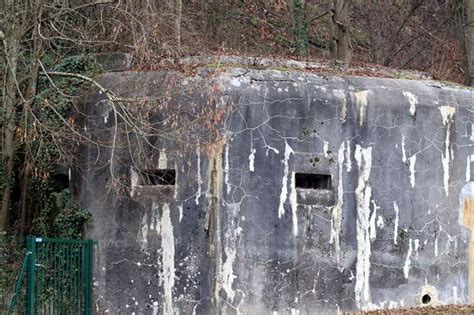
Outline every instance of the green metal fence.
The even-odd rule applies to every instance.
[[[17,235],[7,235],[0,232],[0,314],[8,314],[8,310],[12,300],[13,294],[15,291],[18,275],[21,269],[23,260],[26,250],[26,237],[22,237]],[[16,300],[17,305],[16,308],[17,312],[21,311],[24,315],[25,307],[24,299],[25,297],[25,288],[22,287],[17,289],[20,293]]]
[[[78,240],[58,239],[27,236],[27,247],[24,264],[18,278],[17,286],[14,293],[10,307],[9,314],[13,314],[16,300],[20,292],[23,274],[26,270],[26,314],[83,314],[88,315],[92,313],[92,278],[93,240]]]

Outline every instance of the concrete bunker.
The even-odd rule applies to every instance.
[[[195,138],[188,134],[173,138],[149,140],[155,150],[122,139],[132,150],[117,149],[113,175],[130,184],[130,191],[108,193],[102,184],[111,178],[109,170],[93,168],[94,163],[106,162],[111,156],[108,150],[95,154],[94,148],[85,149],[82,156],[83,169],[76,178],[81,182],[76,197],[94,214],[94,224],[87,233],[99,241],[96,263],[96,303],[98,312],[147,314],[196,313],[297,313],[304,314],[391,308],[442,303],[464,303],[470,301],[469,274],[470,239],[459,212],[463,207],[459,198],[463,185],[472,178],[469,161],[473,147],[473,91],[437,85],[431,82],[351,77],[321,77],[310,73],[230,68],[215,70],[204,68],[189,76],[174,72],[105,74],[100,82],[109,89],[122,92],[123,97],[158,97],[166,94],[167,82],[176,82],[173,88],[182,90],[168,105],[153,113],[153,107],[142,108],[152,122],[163,122],[167,111],[189,110],[188,117],[212,107],[210,129],[197,129]],[[113,136],[110,130],[115,121],[103,122],[103,95],[94,92],[85,103],[90,119],[86,124],[91,133],[106,139]],[[138,149],[145,151],[143,160],[136,158]]]

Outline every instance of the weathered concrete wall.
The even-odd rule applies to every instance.
[[[226,109],[224,119],[214,126],[222,137],[213,142],[184,144],[178,139],[152,138],[159,150],[146,152],[146,160],[132,159],[143,148],[133,141],[114,150],[92,146],[84,150],[83,168],[76,172],[78,198],[93,214],[94,222],[88,233],[98,241],[95,270],[97,312],[117,314],[197,313],[292,314],[334,313],[340,310],[388,308],[434,303],[467,303],[474,290],[469,279],[474,273],[474,248],[470,240],[470,229],[474,227],[473,184],[474,101],[472,91],[437,86],[429,82],[348,77],[321,77],[307,73],[266,70],[228,69],[223,71],[202,70],[188,78],[172,73],[117,73],[105,75],[101,80],[108,88],[123,91],[124,96],[164,96],[169,82],[178,82],[174,87],[189,89],[173,99],[173,106],[198,111],[208,105]],[[94,94],[86,101],[91,117],[86,128],[103,140],[112,139],[114,120],[100,95]],[[138,186],[135,169],[150,168],[176,168],[176,186]],[[296,188],[295,173],[327,174],[331,176],[331,189]],[[108,189],[111,173],[132,189],[120,193]],[[150,120],[163,122],[168,109],[144,110],[151,111]],[[113,150],[115,156],[112,173],[109,162]]]

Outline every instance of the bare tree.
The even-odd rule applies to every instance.
[[[117,3],[112,0],[93,0],[85,3],[81,0],[71,0],[67,2],[31,0],[20,1],[12,0],[1,0],[0,25],[2,44],[0,64],[3,72],[2,89],[2,122],[1,126],[2,144],[2,204],[0,214],[0,232],[6,232],[12,217],[19,221],[23,231],[32,210],[28,206],[28,188],[33,180],[47,180],[51,169],[42,169],[39,158],[54,146],[59,156],[50,156],[52,163],[70,163],[75,158],[71,148],[80,143],[112,148],[112,155],[109,162],[112,185],[122,185],[115,171],[115,150],[121,147],[117,139],[120,133],[134,136],[153,148],[158,149],[146,139],[150,137],[185,139],[192,145],[196,140],[198,126],[212,126],[208,121],[218,115],[212,106],[205,110],[194,108],[193,121],[188,120],[190,108],[169,113],[166,121],[173,123],[164,130],[159,129],[164,126],[150,123],[137,109],[152,101],[145,99],[124,99],[104,88],[92,77],[79,73],[74,63],[65,71],[55,71],[55,66],[65,60],[65,56],[105,50],[127,50],[133,52],[138,67],[152,68],[164,56],[179,56],[182,45],[182,0],[175,0],[164,3],[145,1],[125,1]],[[114,136],[111,143],[99,143],[75,125],[73,117],[68,117],[64,109],[58,108],[58,104],[72,104],[77,96],[68,94],[63,87],[81,83],[89,84],[100,90],[109,101],[101,104],[107,106],[114,115]],[[164,107],[169,93],[153,101],[153,110]],[[171,3],[173,11],[160,16],[156,13]],[[12,204],[12,188],[22,196]],[[45,87],[53,91],[53,95],[44,95]],[[48,120],[51,115],[57,118],[52,124]],[[76,118],[84,114],[75,110]],[[19,209],[12,216],[11,209]],[[143,14],[150,18],[143,20]]]
[[[466,52],[468,64],[469,76],[470,81],[469,82],[471,86],[474,86],[474,0],[465,0],[465,6],[467,19],[466,23],[465,32]]]
[[[289,0],[289,6],[290,12],[293,28],[293,32],[295,40],[295,54],[299,56],[305,56],[309,54],[308,35],[308,22],[306,13],[307,9],[307,0]]]
[[[223,24],[224,24],[226,17],[226,8],[228,0],[204,0],[203,3],[204,15],[203,22],[203,28],[207,34],[206,38],[215,42],[219,45],[223,38],[224,30]]]
[[[5,232],[8,228],[12,203],[11,199],[14,180],[20,188],[21,197],[19,201],[20,207],[14,207],[20,211],[14,215],[24,223],[27,216],[27,189],[29,180],[35,170],[34,162],[35,156],[33,141],[37,139],[38,128],[44,128],[43,133],[49,130],[37,116],[37,90],[41,60],[46,54],[50,61],[67,51],[73,51],[71,44],[84,48],[99,43],[91,36],[89,37],[82,26],[86,25],[87,21],[81,21],[89,8],[112,2],[105,0],[83,4],[72,1],[67,5],[62,5],[52,1],[30,0],[26,1],[4,0],[0,2],[0,36],[2,41],[1,58],[1,68],[3,72],[2,89],[2,114],[1,129],[2,141],[1,145],[2,153],[2,203],[0,213],[0,232]],[[75,20],[76,24],[69,23]]]
[[[350,62],[351,58],[351,53],[349,31],[348,17],[350,2],[350,0],[331,0],[330,5],[331,18],[330,19],[330,48],[332,57],[343,62]]]
[[[174,0],[176,1],[175,8],[175,15],[176,13],[175,22],[175,26],[176,46],[178,56],[181,50],[181,33],[182,13],[182,0]]]
[[[1,28],[5,31],[1,34],[4,50],[3,60],[4,66],[4,75],[2,101],[3,105],[2,134],[2,156],[4,168],[2,194],[2,204],[0,214],[0,232],[6,231],[8,224],[9,215],[11,203],[11,193],[16,155],[18,144],[17,137],[22,136],[18,134],[18,122],[24,119],[36,93],[36,83],[38,71],[38,61],[33,61],[28,69],[25,77],[20,77],[19,65],[21,54],[23,37],[30,27],[30,19],[34,20],[31,29],[33,29],[32,44],[32,57],[36,60],[41,57],[42,51],[42,41],[37,32],[42,13],[39,3],[35,1],[28,3],[19,3],[13,0],[6,0],[1,4],[4,10],[1,16]],[[23,80],[27,82],[26,88],[22,91],[20,85]],[[24,14],[17,16],[23,10],[30,14]]]

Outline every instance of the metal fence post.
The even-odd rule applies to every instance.
[[[35,281],[36,255],[36,236],[27,236],[27,252],[30,253],[29,258],[27,261],[28,266],[27,277],[27,281],[26,314],[31,315],[35,314],[35,289],[36,285]]]
[[[17,302],[18,295],[20,294],[21,288],[23,281],[23,276],[27,268],[29,257],[31,253],[27,251],[24,257],[19,274],[17,279],[17,283],[16,283],[13,296],[9,307],[8,314],[8,315],[12,315],[14,314],[14,310]]]
[[[84,293],[85,302],[84,315],[88,315],[92,314],[92,272],[93,250],[93,240],[87,240],[86,243],[85,250],[84,273],[85,276],[84,287],[85,292]]]

